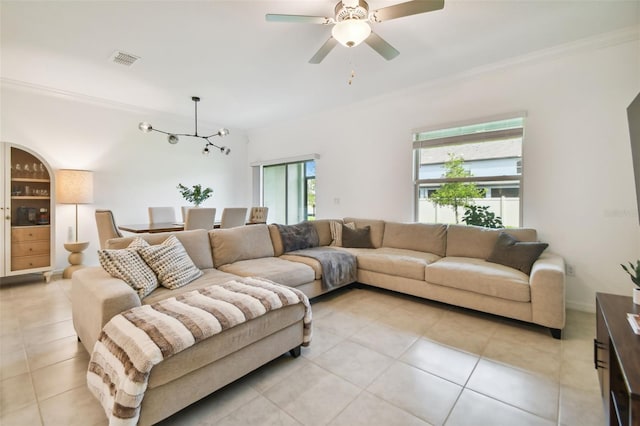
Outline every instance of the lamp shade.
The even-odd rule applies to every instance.
[[[348,19],[335,24],[332,30],[332,36],[343,45],[347,47],[353,47],[358,45],[364,41],[371,34],[371,28],[366,21],[354,19]]]
[[[57,171],[56,176],[56,198],[58,203],[65,204],[84,204],[93,203],[93,172],[85,170],[80,170],[62,169]]]

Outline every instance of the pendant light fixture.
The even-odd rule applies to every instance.
[[[179,136],[194,137],[204,139],[207,141],[202,151],[202,155],[209,155],[210,151],[209,147],[214,147],[227,156],[231,152],[230,148],[223,146],[219,146],[210,141],[210,138],[217,136],[223,137],[229,134],[229,130],[225,128],[221,128],[217,132],[208,136],[198,135],[198,128],[197,105],[200,100],[199,97],[194,96],[191,98],[195,105],[195,129],[194,134],[178,133],[171,133],[153,128],[151,124],[147,122],[141,122],[138,127],[142,132],[147,133],[154,131],[168,135],[168,142],[171,144],[177,144],[179,141]]]

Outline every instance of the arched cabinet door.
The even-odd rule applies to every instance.
[[[53,206],[53,171],[45,160],[35,152],[18,145],[2,142],[1,146],[3,170],[0,188],[2,199],[1,207],[3,223],[0,231],[4,252],[0,264],[0,276],[4,277],[31,273],[42,272],[48,282],[50,278],[54,263],[54,243]]]

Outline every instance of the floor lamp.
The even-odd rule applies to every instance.
[[[78,234],[78,204],[88,204],[93,203],[93,172],[85,170],[81,170],[61,169],[56,172],[56,199],[59,204],[75,204],[75,227],[74,242],[71,238],[64,245],[65,249],[71,253],[68,258],[70,265],[63,272],[63,278],[70,278],[74,271],[83,267],[82,263],[84,256],[83,252],[89,245],[89,241],[79,241]]]

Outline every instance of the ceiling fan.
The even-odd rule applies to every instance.
[[[400,52],[371,30],[370,23],[378,23],[402,17],[438,10],[444,8],[444,0],[413,0],[371,11],[367,2],[363,0],[342,0],[335,5],[335,17],[308,16],[300,15],[266,14],[266,21],[273,22],[304,23],[327,25],[333,25],[331,37],[326,41],[308,62],[312,64],[319,64],[335,46],[339,43],[347,47],[353,47],[359,45],[363,41],[388,61],[399,55]]]

